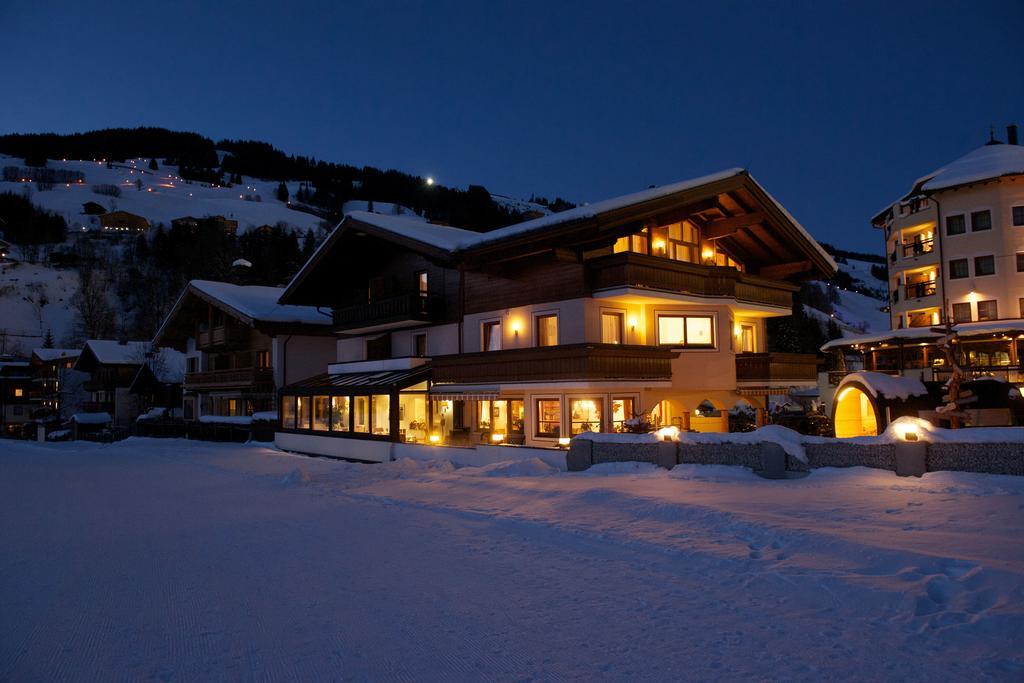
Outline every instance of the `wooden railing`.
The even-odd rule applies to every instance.
[[[745,274],[729,267],[699,265],[635,253],[620,253],[601,257],[587,261],[593,290],[627,287],[691,294],[696,296],[731,297],[740,301],[791,308],[793,293],[799,288],[792,284]]]
[[[936,280],[922,282],[905,284],[906,299],[919,298],[934,295],[937,290]]]
[[[200,331],[197,340],[197,347],[203,349],[215,346],[223,345],[227,343],[229,336],[225,325],[214,327],[206,331]]]
[[[934,238],[929,238],[924,240],[907,242],[903,244],[903,258],[911,258],[933,252],[934,248]]]
[[[186,373],[184,383],[185,388],[197,389],[228,388],[253,388],[265,386],[271,391],[273,387],[273,370],[269,368],[238,368],[234,369]]]
[[[335,327],[340,330],[360,328],[405,321],[431,322],[435,319],[440,303],[440,297],[413,292],[374,301],[334,309],[333,320]]]
[[[576,344],[570,345],[438,356],[432,358],[432,374],[435,383],[464,383],[612,379],[645,380],[667,380],[671,378],[671,362],[679,352],[648,346],[602,344]]]
[[[769,353],[742,353],[736,355],[736,376],[738,382],[767,381],[817,381],[817,356],[813,354],[782,353],[771,352]]]

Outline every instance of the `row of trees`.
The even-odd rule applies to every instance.
[[[66,221],[61,215],[38,208],[26,197],[9,192],[0,194],[0,229],[4,234],[4,239],[14,244],[31,245],[64,241],[67,227]]]

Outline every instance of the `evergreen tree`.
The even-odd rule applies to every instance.
[[[838,339],[842,337],[842,333],[838,325],[835,320],[830,318],[828,322],[826,335],[830,341],[831,340]]]
[[[281,182],[278,187],[276,192],[276,196],[279,201],[283,202],[287,202],[289,199],[289,194],[288,189],[285,183]]]
[[[155,157],[150,160],[149,165],[149,169],[155,171],[159,169],[158,164],[156,159]]]
[[[138,178],[135,183],[138,191],[141,191],[143,187],[143,182],[141,178]]]
[[[47,328],[46,334],[44,338],[43,344],[43,348],[50,349],[54,348],[54,341],[51,330]]]

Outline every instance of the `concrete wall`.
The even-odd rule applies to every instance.
[[[786,456],[786,468],[791,471],[805,471],[823,467],[868,467],[900,472],[949,470],[996,474],[1024,475],[1024,443],[931,443],[869,444],[830,442],[804,444],[807,462],[803,462],[792,456]],[[734,465],[759,470],[768,449],[775,446],[766,444],[620,443],[578,440],[572,442],[567,458],[569,471],[584,470],[593,465],[608,462],[641,461],[669,467],[682,463]]]
[[[327,364],[335,361],[337,351],[335,338],[331,336],[291,336],[283,335],[273,338],[273,364],[276,386],[281,387],[326,372]]]

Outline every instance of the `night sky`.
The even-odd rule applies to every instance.
[[[1003,138],[1006,123],[1024,124],[1024,2],[708,2],[686,8],[682,3],[379,3],[214,3],[169,1],[153,3],[1,3],[0,132],[70,132],[116,126],[156,125],[221,137],[263,139],[292,154],[432,175],[446,185],[482,184],[495,193],[526,197],[532,193],[587,202],[734,166],[747,167],[817,238],[851,248],[882,252],[881,237],[867,224],[871,215],[909,188],[912,180],[985,142],[991,124]]]

